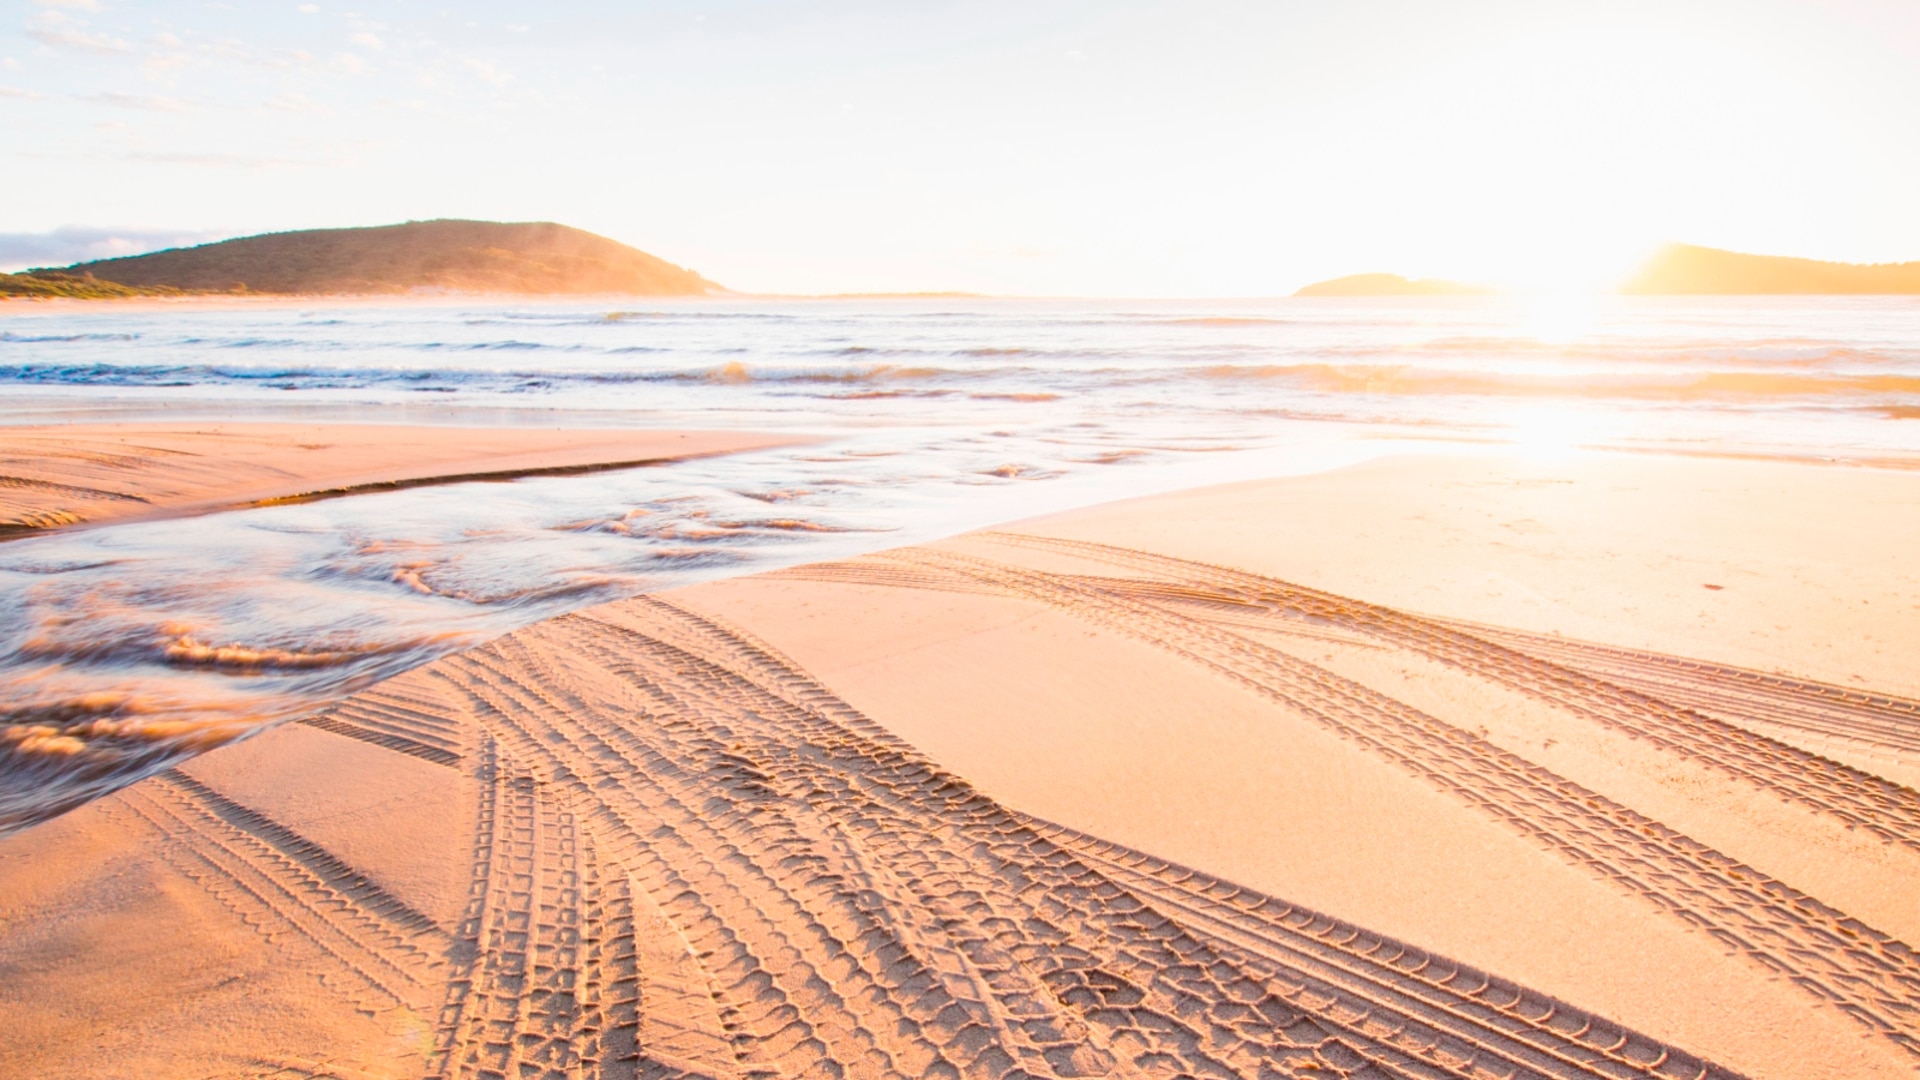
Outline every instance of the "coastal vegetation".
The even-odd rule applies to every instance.
[[[0,299],[105,299],[163,295],[181,295],[181,290],[162,286],[142,287],[101,280],[88,274],[75,274],[62,270],[35,269],[13,274],[0,274]]]
[[[725,290],[697,273],[605,237],[558,224],[436,220],[366,228],[308,230],[258,235],[196,246],[0,276],[0,296],[99,298],[186,294],[373,295],[430,292],[552,295],[585,294],[668,296],[702,295]]]
[[[1637,295],[1829,295],[1920,294],[1920,262],[1877,264],[1853,264],[1788,257],[1754,255],[1684,244],[1669,244],[1662,248],[1620,291]]]

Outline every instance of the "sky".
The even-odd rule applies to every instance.
[[[1545,290],[1581,287],[1621,275],[1662,240],[1857,262],[1920,260],[1920,4],[1910,0],[1556,3],[1551,0],[1164,2],[1057,0],[669,0],[206,2],[202,0],[0,0],[0,267],[52,264],[270,230],[379,224],[437,217],[561,221],[630,243],[743,292],[964,290],[1025,295],[1280,296],[1317,279],[1376,270]]]

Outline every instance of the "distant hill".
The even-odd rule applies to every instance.
[[[1390,273],[1362,273],[1310,284],[1292,295],[1299,297],[1423,296],[1452,295],[1489,295],[1493,290],[1436,279],[1410,279]]]
[[[1920,294],[1920,262],[1869,265],[1828,262],[1799,258],[1753,255],[1683,244],[1670,244],[1661,249],[1643,269],[1620,289],[1624,293],[1642,295],[1876,294]]]
[[[607,238],[558,224],[435,220],[388,226],[273,233],[142,255],[83,263],[59,270],[35,270],[0,278],[0,294],[109,295],[189,293],[344,294],[388,294],[420,290],[528,294],[696,295],[725,290],[694,272]]]

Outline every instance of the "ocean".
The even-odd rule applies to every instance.
[[[0,832],[40,821],[216,744],[315,709],[382,678],[538,619],[644,591],[908,543],[1069,507],[1200,484],[1321,470],[1383,454],[1496,449],[1552,460],[1578,448],[1799,459],[1865,467],[1920,468],[1920,298],[1618,299],[1565,307],[1508,299],[1193,301],[911,299],[540,302],[477,299],[389,304],[0,307],[0,423],[265,418],[407,423],[742,428],[809,435],[804,446],[591,475],[456,485],[30,536],[0,545]],[[74,733],[84,748],[56,754],[21,749],[29,731]],[[220,646],[246,662],[211,663],[181,641]]]

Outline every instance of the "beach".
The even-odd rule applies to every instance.
[[[780,445],[791,440],[731,432],[434,426],[386,424],[303,424],[245,422],[76,424],[0,426],[0,537],[80,524],[184,516],[240,507],[479,480],[601,471]]]
[[[22,194],[0,206],[0,1080],[1920,1080],[1920,200],[1920,5],[1861,0],[1767,4],[833,4],[265,5],[33,0],[0,22],[0,150]]]
[[[12,1022],[0,1073],[186,1077],[1103,1075],[1897,1077],[1920,1065],[1920,898],[1920,684],[1909,658],[1920,631],[1920,580],[1904,541],[1920,533],[1920,472],[1791,462],[1507,448],[1391,455],[1328,471],[1182,490],[581,608],[464,649],[0,840],[0,1000]]]

